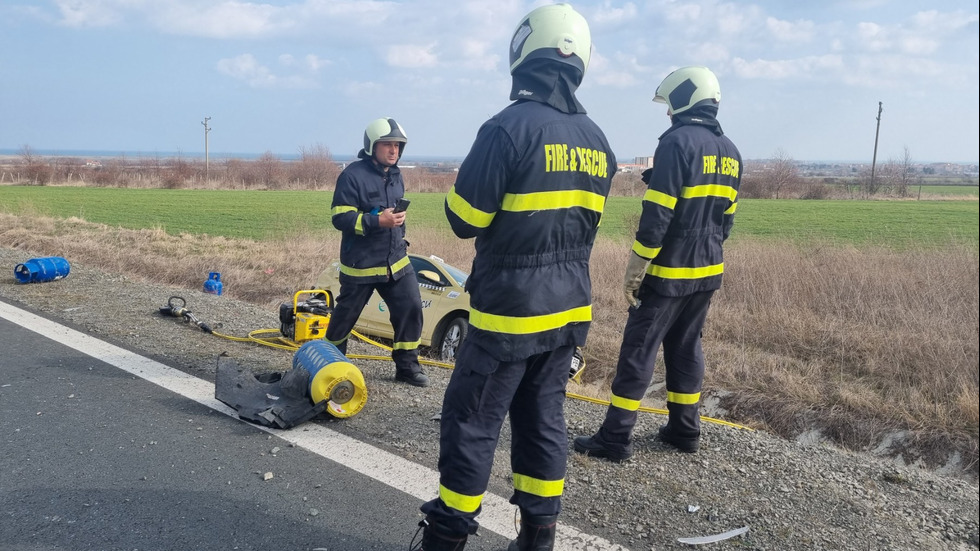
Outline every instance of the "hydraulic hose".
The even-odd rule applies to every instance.
[[[247,337],[239,337],[220,333],[196,318],[190,311],[185,308],[187,302],[181,297],[169,297],[168,306],[160,308],[160,313],[183,318],[185,322],[193,323],[206,332],[222,338],[237,342],[248,342],[294,352],[300,348],[301,344],[282,335],[279,329],[259,329],[251,331]],[[605,406],[609,405],[610,401],[591,397],[566,391],[566,397]],[[754,430],[750,427],[702,415],[700,419],[704,422],[728,426],[739,429]],[[352,330],[351,335],[364,342],[390,353],[392,348]],[[346,357],[350,359],[357,359],[383,361],[390,360],[390,355],[369,355],[353,354]],[[420,358],[419,363],[427,365],[449,369],[454,369],[454,364],[430,359]],[[665,415],[669,412],[665,409],[640,406],[637,411]]]

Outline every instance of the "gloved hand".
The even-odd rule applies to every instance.
[[[631,251],[624,278],[624,293],[629,304],[634,307],[639,306],[638,293],[646,273],[650,260],[644,258]]]

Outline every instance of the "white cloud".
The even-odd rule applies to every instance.
[[[940,48],[940,43],[935,38],[920,36],[908,36],[899,40],[899,49],[904,52],[913,56],[918,56],[931,54],[936,52]]]
[[[360,99],[367,97],[374,97],[381,93],[385,87],[381,83],[372,81],[348,81],[341,86],[342,90],[345,95],[349,97]]]
[[[737,76],[744,79],[760,80],[819,79],[839,71],[844,65],[841,56],[830,54],[819,56],[811,56],[797,59],[777,60],[756,59],[751,61],[736,57],[732,61],[731,67]]]
[[[467,68],[479,71],[492,71],[496,69],[501,60],[502,56],[497,54],[498,48],[493,44],[488,43],[486,40],[463,38],[460,43],[461,65]]]
[[[665,8],[663,13],[667,21],[682,24],[687,24],[699,21],[702,15],[702,7],[695,3],[684,2],[682,3],[669,3]]]
[[[150,14],[158,27],[168,32],[213,38],[226,38],[259,37],[273,35],[295,25],[287,10],[270,5],[235,1],[227,1],[217,4],[175,2],[167,9]]]
[[[635,4],[631,2],[626,3],[620,7],[612,7],[610,0],[605,0],[602,5],[598,7],[587,17],[591,27],[597,28],[617,26],[621,24],[629,24],[636,20],[638,14],[638,10]]]
[[[815,24],[811,21],[799,21],[793,22],[782,20],[772,17],[767,17],[765,26],[771,35],[777,40],[783,42],[807,42],[811,40],[815,33]]]
[[[338,36],[351,36],[358,29],[375,27],[383,23],[392,11],[393,2],[379,0],[309,0],[283,4],[279,2],[255,2],[244,0],[55,0],[62,25],[77,27],[98,27],[147,24],[167,34],[187,35],[218,39],[271,37],[301,30],[321,30],[325,37]]]
[[[304,58],[305,65],[308,70],[314,73],[318,72],[322,68],[332,64],[332,62],[328,60],[322,59],[317,56],[313,54],[307,54]]]
[[[56,5],[61,17],[60,24],[71,27],[105,27],[119,23],[123,18],[114,2],[105,2],[98,0],[56,0]]]
[[[296,74],[281,76],[274,74],[271,69],[261,63],[251,54],[243,54],[232,58],[227,58],[219,60],[216,65],[218,72],[230,77],[247,83],[250,87],[270,89],[276,88],[285,89],[310,88],[316,87],[316,82],[306,75]],[[287,67],[296,65],[294,58],[288,54],[279,57],[278,62]]]
[[[421,45],[405,44],[400,45],[392,45],[386,49],[385,61],[389,66],[400,68],[422,68],[435,67],[438,63],[438,57],[432,51],[436,44]]]
[[[871,51],[883,51],[891,48],[891,44],[887,30],[877,23],[863,22],[857,24],[857,37],[864,49]]]
[[[243,54],[234,58],[222,59],[218,61],[217,68],[219,72],[237,79],[249,82],[250,84],[259,85],[272,82],[274,78],[268,68],[261,65],[253,55],[249,54]]]

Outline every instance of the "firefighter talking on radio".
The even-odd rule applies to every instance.
[[[380,118],[370,123],[364,133],[364,145],[358,154],[360,160],[347,166],[338,178],[332,204],[332,224],[342,232],[339,279],[341,288],[327,328],[326,339],[346,354],[347,342],[358,317],[375,290],[387,304],[394,333],[392,356],[396,369],[396,380],[420,387],[427,386],[429,382],[418,361],[418,350],[422,326],[422,307],[417,278],[408,257],[405,236],[406,212],[395,208],[404,195],[404,183],[397,163],[404,151],[408,139],[401,126],[392,118]]]
[[[660,441],[688,454],[698,451],[700,434],[699,402],[704,370],[701,333],[712,295],[722,285],[723,245],[732,228],[741,176],[742,161],[737,147],[725,136],[716,118],[721,95],[717,77],[706,67],[683,67],[669,74],[656,90],[654,101],[667,104],[672,126],[660,136],[653,167],[643,174],[648,187],[642,202],[642,213],[625,274],[624,291],[630,306],[616,372],[611,388],[612,396],[603,424],[595,435],[575,437],[574,449],[578,452],[615,461],[627,460],[632,454],[632,434],[641,400],[651,382],[658,348],[663,344],[667,398],[668,422],[659,428]]]
[[[425,551],[462,550],[469,534],[475,534],[502,423],[509,412],[512,432],[511,457],[514,491],[510,500],[521,512],[521,529],[510,550],[547,550],[553,547],[564,481],[568,448],[563,408],[570,363],[577,345],[584,345],[592,317],[589,257],[617,163],[605,137],[574,96],[590,61],[591,39],[587,21],[566,3],[535,8],[520,22],[509,45],[513,103],[482,125],[446,199],[446,215],[457,237],[475,239],[475,256],[467,286],[471,299],[468,336],[459,349],[454,370],[444,396],[441,418],[438,497],[424,504],[420,549]]]

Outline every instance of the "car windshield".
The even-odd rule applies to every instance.
[[[465,286],[465,283],[468,277],[468,274],[450,265],[443,263],[443,266],[448,274],[456,281],[459,286]]]

